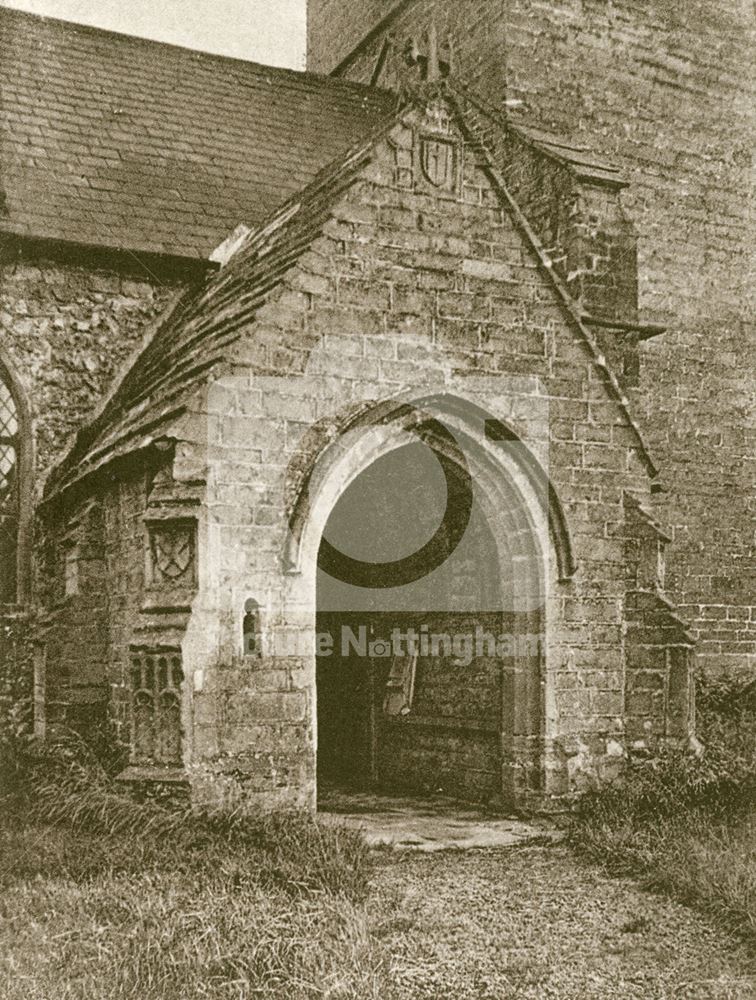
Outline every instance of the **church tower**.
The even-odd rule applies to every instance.
[[[693,0],[685,5],[664,0],[538,0],[309,0],[308,69],[394,89],[417,76],[416,59],[432,22],[456,77],[511,120],[583,146],[586,159],[597,154],[612,159],[630,182],[621,199],[638,233],[639,326],[632,332],[641,342],[640,380],[631,400],[662,475],[658,512],[674,536],[668,552],[667,590],[698,638],[698,660],[705,671],[726,672],[756,669],[756,633],[746,627],[754,584],[753,477],[747,470],[755,419],[751,397],[754,378],[753,284],[749,261],[754,240],[752,194],[755,90],[752,51],[755,12],[747,0]],[[649,336],[661,325],[665,335]]]

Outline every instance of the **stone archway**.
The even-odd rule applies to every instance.
[[[300,609],[316,596],[310,621],[321,651],[313,698],[318,707],[317,738],[321,782],[340,781],[356,786],[421,791],[442,790],[455,796],[511,806],[540,788],[542,768],[546,586],[549,551],[555,554],[559,578],[571,572],[570,546],[556,497],[535,458],[516,435],[494,420],[502,434],[489,434],[491,417],[455,397],[433,399],[433,406],[464,452],[476,499],[464,550],[421,580],[356,598],[354,588],[344,604],[343,581],[328,581],[317,567],[323,539],[344,549],[352,544],[359,560],[395,561],[402,556],[401,541],[420,549],[444,510],[423,500],[423,475],[410,482],[410,472],[420,470],[419,451],[425,448],[452,465],[456,456],[445,440],[418,442],[417,431],[423,420],[420,404],[392,401],[362,413],[317,458],[318,469],[293,505],[286,559],[296,578],[292,593]],[[376,522],[377,488],[390,465],[404,480],[411,539],[393,530],[390,513],[382,527]],[[450,637],[417,650],[413,664],[409,644],[382,656],[369,642],[389,638],[393,629],[424,631],[432,644],[434,635]],[[483,606],[458,601],[466,560]],[[389,511],[397,510],[395,498],[383,497]],[[355,638],[343,646],[342,627]],[[341,523],[341,537],[328,536]],[[369,552],[371,535],[379,548]]]

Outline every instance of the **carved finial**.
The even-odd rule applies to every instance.
[[[426,33],[423,48],[414,37],[410,37],[406,42],[404,51],[407,64],[411,66],[418,66],[425,82],[435,83],[449,76],[451,70],[452,54],[451,40],[447,40],[443,45],[439,44],[438,35],[435,23],[432,20]]]
[[[441,77],[441,72],[439,64],[438,44],[438,40],[435,21],[431,21],[428,31],[428,46],[426,76],[426,82],[437,82]]]

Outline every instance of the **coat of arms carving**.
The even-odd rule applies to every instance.
[[[195,550],[195,531],[193,522],[168,520],[164,522],[153,522],[150,526],[150,558],[153,584],[166,583],[174,586],[191,584],[194,580]]]
[[[420,166],[425,180],[433,186],[440,189],[450,191],[455,190],[457,181],[458,157],[457,143],[435,136],[422,136],[420,140]]]

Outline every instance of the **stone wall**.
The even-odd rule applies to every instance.
[[[749,251],[754,238],[749,202],[753,185],[754,93],[751,52],[754,25],[752,5],[738,0],[696,0],[687,4],[556,0],[550,2],[469,0],[453,3],[420,0],[395,6],[399,14],[389,27],[394,42],[379,82],[394,86],[412,74],[401,55],[408,37],[420,42],[433,12],[441,37],[454,40],[455,73],[499,108],[506,98],[513,119],[575,137],[619,164],[632,184],[623,199],[639,235],[639,311],[642,320],[667,324],[669,332],[642,345],[638,404],[667,495],[656,505],[673,538],[668,551],[667,588],[698,639],[698,656],[703,669],[722,671],[752,667],[756,653],[752,519],[753,385],[754,381],[753,274]],[[373,4],[310,0],[309,67],[326,72],[340,62],[377,19]],[[363,47],[343,72],[366,81],[375,70],[385,35],[380,35]]]
[[[589,334],[570,314],[523,221],[503,206],[495,175],[475,142],[467,141],[441,101],[426,114],[414,112],[376,147],[371,161],[336,199],[319,236],[291,262],[283,278],[251,320],[245,312],[243,255],[216,278],[220,305],[211,325],[216,333],[246,325],[220,375],[186,402],[187,412],[149,450],[118,462],[68,492],[56,517],[55,547],[91,554],[97,590],[108,595],[102,635],[108,642],[89,656],[100,692],[109,687],[111,710],[135,740],[132,779],[164,778],[169,763],[190,782],[196,803],[263,810],[316,805],[316,684],[313,633],[316,621],[316,567],[322,530],[345,481],[364,467],[371,428],[401,435],[402,402],[438,388],[449,414],[481,439],[489,432],[457,415],[457,406],[492,416],[501,443],[516,433],[529,452],[483,442],[501,474],[477,464],[486,516],[505,553],[502,578],[521,596],[548,590],[542,651],[503,660],[500,757],[497,766],[489,745],[441,727],[413,743],[430,770],[444,748],[490,794],[491,767],[501,767],[501,801],[525,808],[551,806],[613,771],[625,744],[625,630],[629,613],[642,627],[645,609],[634,606],[628,575],[645,554],[629,545],[639,533],[625,511],[629,493],[648,500],[652,469],[633,421]],[[137,734],[155,722],[144,676],[169,676],[175,661],[183,674],[177,703],[169,682],[167,714],[182,731],[180,748],[170,756],[155,735],[153,768]],[[634,718],[642,738],[669,733],[666,718],[689,692],[686,683],[671,700],[649,699]],[[75,645],[86,603],[69,594],[50,629],[59,650]],[[423,141],[453,143],[455,171],[440,188],[424,175]],[[190,552],[195,563],[185,583],[157,570],[164,551]],[[183,335],[205,328],[215,295],[211,281]],[[259,644],[246,646],[243,625],[250,600],[259,608]],[[535,464],[555,492],[539,499],[520,462]],[[654,668],[669,692],[673,665],[667,658]],[[266,260],[249,264],[248,283],[261,280]],[[57,561],[50,573],[65,587],[66,566]],[[427,695],[441,716],[455,706]],[[540,614],[528,609],[533,631],[540,633]],[[101,607],[92,589],[91,616]]]
[[[34,697],[33,670],[33,649],[28,640],[28,621],[25,615],[4,614],[0,619],[0,739],[13,741],[16,735],[22,735],[32,722]]]
[[[89,262],[78,264],[57,254],[45,256],[8,242],[0,254],[0,354],[23,392],[30,419],[28,433],[34,458],[28,493],[31,504],[40,499],[43,481],[51,466],[60,459],[71,437],[97,407],[124,363],[140,343],[149,326],[175,292],[176,282],[164,277],[147,280],[132,267],[114,268]],[[100,628],[105,598],[101,588],[100,552],[83,548],[75,554],[76,539],[65,537],[70,526],[63,522],[57,550],[47,551],[42,536],[38,536],[37,559],[46,568],[56,564],[57,591],[41,593],[33,574],[27,607],[0,610],[0,632],[13,635],[13,642],[0,645],[4,673],[29,694],[32,686],[31,665],[36,658],[39,687],[43,680],[45,658],[41,646],[44,624],[38,613],[43,602],[52,608],[65,598],[63,577],[66,558],[73,573],[75,555],[88,599],[76,598],[75,626],[63,647],[51,645],[46,661],[57,665],[48,692],[53,719],[69,697],[58,692],[60,678],[75,676],[82,687],[80,702],[96,697],[94,689],[103,682],[102,665],[107,638]],[[86,518],[96,516],[96,511],[88,510]]]
[[[0,261],[0,350],[25,390],[30,404],[35,442],[37,474],[41,478],[61,454],[68,439],[92,413],[112,383],[113,378],[141,340],[149,323],[162,311],[176,286],[115,271],[19,255],[7,253]]]
[[[140,781],[143,762],[156,759],[162,779],[172,779],[185,768],[184,749],[191,747],[191,719],[184,701],[192,690],[181,683],[181,646],[186,637],[189,609],[196,591],[197,482],[174,482],[175,457],[171,449],[143,449],[89,484],[87,489],[56,499],[42,510],[40,550],[45,554],[44,588],[39,595],[45,606],[45,618],[36,638],[45,651],[46,724],[49,732],[62,725],[85,732],[109,717],[114,737],[132,748],[126,780]],[[177,695],[170,705],[163,704],[166,694]],[[133,676],[141,671],[140,683]]]
[[[314,621],[314,569],[321,527],[314,512],[293,577],[280,571],[287,535],[287,497],[297,496],[301,474],[320,456],[322,447],[372,401],[461,379],[473,395],[488,378],[503,380],[487,404],[540,456],[563,503],[579,569],[572,579],[557,580],[554,552],[546,659],[541,668],[521,665],[515,681],[510,757],[503,764],[507,798],[523,804],[555,800],[612,771],[624,738],[624,627],[626,594],[625,491],[648,495],[649,481],[637,435],[582,334],[572,326],[538,260],[512,218],[500,206],[490,178],[473,146],[466,147],[460,188],[441,194],[416,178],[418,133],[409,123],[378,148],[373,164],[334,208],[334,217],[249,328],[237,360],[241,373],[213,385],[203,406],[209,412],[208,527],[199,562],[207,561],[207,589],[198,602],[214,622],[185,655],[187,678],[195,672],[193,765],[196,787],[212,801],[245,801],[254,809],[314,802],[314,660],[299,650],[275,656],[275,643],[286,636],[308,635]],[[251,659],[243,653],[241,623],[250,597],[261,605],[262,652]],[[226,309],[224,323],[234,324],[234,309]],[[667,711],[655,702],[651,712]]]

